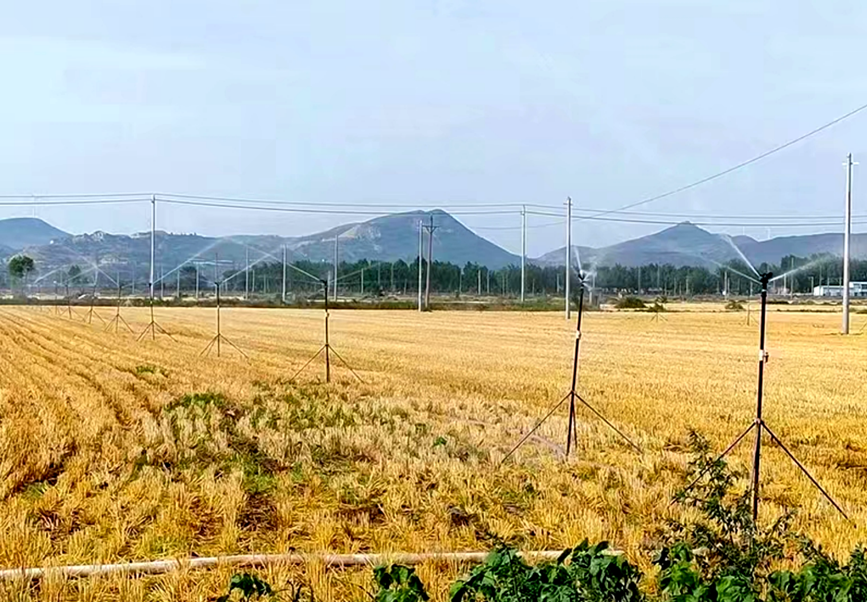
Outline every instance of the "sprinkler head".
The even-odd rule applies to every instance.
[[[767,273],[760,275],[760,279],[762,286],[766,288],[769,282],[772,278],[773,277],[773,273],[771,272],[767,272]]]

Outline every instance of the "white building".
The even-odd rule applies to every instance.
[[[843,285],[822,285],[814,287],[813,292],[813,297],[842,297],[843,291]],[[867,282],[850,282],[850,297],[867,297]]]

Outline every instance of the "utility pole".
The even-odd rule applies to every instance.
[[[570,287],[571,263],[571,257],[572,247],[571,236],[572,202],[571,197],[567,197],[566,206],[566,262],[565,285],[565,316],[566,320],[571,320]]]
[[[155,285],[154,276],[155,244],[156,210],[156,204],[155,195],[152,195],[152,220],[150,254],[150,269],[149,286],[150,300],[153,301],[154,297],[154,283]]]
[[[637,294],[640,295],[641,293],[641,267],[639,264],[637,271]]]
[[[160,299],[162,300],[164,297],[165,288],[164,284],[164,273],[162,264],[160,264]],[[97,275],[98,277],[98,273],[97,271]]]
[[[850,282],[850,251],[852,196],[853,160],[851,152],[846,159],[847,174],[844,243],[843,272],[843,315],[842,334],[849,334],[849,314],[850,294],[849,290]]]
[[[361,296],[365,295],[364,294],[364,268],[361,268]]]
[[[390,265],[390,290],[393,294],[395,290],[394,277],[394,262],[391,262]]]
[[[334,285],[333,296],[336,303],[338,296],[338,276],[339,254],[339,234],[335,234],[334,245]]]
[[[520,298],[522,305],[525,301],[526,268],[526,232],[527,224],[526,207],[522,205],[521,215],[522,219],[521,259],[521,289]]]
[[[287,264],[286,266],[287,258],[287,250],[286,245],[283,245],[282,252],[283,250],[282,257],[282,303],[286,305],[287,295]]]
[[[486,293],[489,297],[490,293],[490,270],[486,268],[486,281],[487,279],[486,288]]]
[[[195,293],[195,297],[198,302],[199,297],[199,293],[200,271],[200,265],[197,261],[195,265],[196,267],[196,274]]]
[[[422,269],[423,257],[423,230],[422,221],[419,219],[418,226],[418,233],[419,237],[418,242],[418,289],[417,293],[418,299],[418,312],[423,312],[422,282],[423,274]]]
[[[245,248],[245,292],[244,299],[247,300],[249,296],[250,269],[249,258],[249,248]]]
[[[181,297],[180,280],[181,275],[181,271],[179,268],[177,271],[177,284],[176,295],[178,299],[179,301]]]
[[[431,278],[432,258],[433,236],[435,231],[438,227],[434,225],[434,218],[431,213],[429,225],[425,227],[428,231],[429,235],[428,242],[428,253],[426,278],[425,297],[425,308],[430,311],[430,286]]]
[[[478,290],[478,294],[480,297],[482,293],[481,280],[481,267],[480,265],[477,269]]]

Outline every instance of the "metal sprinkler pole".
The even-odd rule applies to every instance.
[[[156,202],[155,195],[152,195],[151,204],[152,202],[152,222],[150,246],[150,270],[149,281],[150,297],[151,303],[153,303],[154,295],[154,288],[155,280],[154,282],[155,240],[156,208]]]
[[[568,424],[567,431],[566,456],[568,457],[571,451],[573,439],[577,446],[577,430],[575,406],[577,379],[580,355],[580,345],[584,295],[583,274],[579,275],[581,283],[579,291],[578,316],[576,330],[572,379],[570,393],[570,403]]]
[[[425,309],[430,311],[430,287],[431,281],[432,259],[433,238],[434,233],[437,228],[434,224],[434,217],[432,213],[430,216],[430,225],[427,227],[429,235],[428,244],[428,255],[426,275],[425,302]]]
[[[418,224],[419,237],[418,244],[418,312],[423,312],[422,281],[423,275],[422,266],[423,261],[422,257],[423,251],[423,228],[421,219]]]
[[[334,241],[334,277],[333,288],[334,286],[333,295],[336,301],[338,297],[338,277],[339,255],[339,234],[336,234]]]
[[[525,302],[526,274],[526,236],[527,220],[526,207],[522,205],[521,213],[522,223],[521,256],[521,285],[520,300],[522,304]]]
[[[571,197],[567,197],[566,206],[566,261],[565,284],[565,316],[566,320],[571,320],[570,289],[571,261],[572,246],[571,239],[572,228],[571,230],[572,202]]]
[[[287,259],[287,250],[286,245],[283,245],[282,250],[282,294],[281,298],[284,305],[286,304],[287,296],[287,269],[286,265]]]
[[[843,265],[843,313],[842,334],[849,334],[850,317],[849,319],[850,293],[849,289],[850,283],[850,248],[851,226],[852,189],[853,165],[853,158],[851,152],[847,157],[847,174],[845,219]]]
[[[325,288],[324,302],[325,318],[325,343],[324,347],[325,353],[326,377],[326,382],[331,383],[330,354],[329,329],[329,319],[330,315],[328,301],[327,282]],[[336,286],[336,277],[335,279],[335,288]]]
[[[752,478],[752,512],[754,523],[757,519],[759,499],[759,474],[761,459],[761,441],[763,429],[763,420],[762,416],[763,404],[763,382],[764,366],[768,358],[765,346],[766,313],[767,301],[767,285],[772,274],[768,273],[761,276],[761,283],[760,334],[757,395],[757,406],[755,422],[756,432]]]

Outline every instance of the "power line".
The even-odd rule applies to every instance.
[[[143,197],[137,200],[150,200],[152,193],[144,193],[138,192],[136,193],[73,193],[51,194],[39,194],[35,193],[25,194],[14,194],[0,195],[0,199],[29,199],[33,200],[40,199],[94,199],[110,197],[114,198],[121,197]]]
[[[157,196],[165,200],[173,199],[209,201],[250,204],[305,207],[309,206],[344,207],[380,208],[397,209],[412,209],[422,205],[429,205],[433,204],[458,208],[481,208],[512,207],[518,209],[524,204],[519,202],[506,203],[498,202],[485,203],[451,202],[438,202],[434,203],[424,202],[388,203],[365,203],[306,201],[292,201],[276,199],[264,199],[195,195],[167,193],[157,193]],[[551,208],[555,205],[537,205],[543,208]]]
[[[690,221],[689,223],[696,226],[719,227],[747,227],[751,228],[766,227],[791,228],[804,227],[831,226],[840,226],[843,222],[842,218],[835,221],[794,223],[786,222],[767,222],[763,223],[755,222],[720,222]],[[581,216],[573,217],[573,221],[582,221],[586,220],[622,223],[629,223],[663,225],[677,225],[685,222],[681,221],[637,219],[595,216]],[[555,217],[558,214],[541,212],[528,212],[529,214]],[[857,224],[863,224],[867,221],[861,221]],[[866,219],[867,216],[860,216]]]
[[[237,209],[277,212],[312,214],[354,215],[377,216],[386,215],[381,211],[370,211],[335,209],[317,209],[275,206],[262,206],[232,203],[184,200],[179,200],[162,197],[156,197],[160,202],[178,205],[199,206],[218,208]],[[511,210],[502,210],[500,211],[468,211],[448,212],[452,215],[519,215],[519,211]]]
[[[625,205],[616,209],[603,211],[595,215],[604,215],[618,212],[640,206],[678,194],[729,174],[752,164],[796,144],[833,126],[853,116],[867,108],[867,103],[845,114],[800,136],[773,148],[747,160],[714,174],[680,187],[658,195]]]
[[[23,206],[44,208],[54,206],[87,205],[116,204],[149,202],[149,199],[92,199],[86,200],[81,200],[52,201],[42,202],[36,200],[12,202],[6,201],[0,201],[0,207],[21,207]],[[0,196],[0,198],[10,198],[4,197]]]

